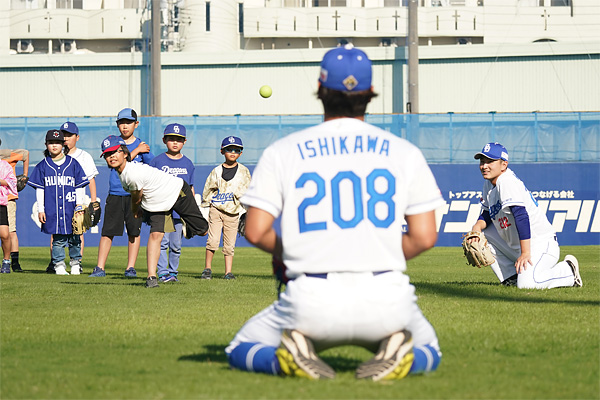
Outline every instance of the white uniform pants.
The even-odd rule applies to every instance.
[[[560,255],[560,248],[555,237],[537,238],[531,240],[531,259],[532,265],[528,266],[526,270],[518,275],[517,288],[536,289],[548,289],[558,287],[571,287],[574,283],[574,276],[568,263],[564,261],[558,262]],[[516,274],[515,262],[520,255],[520,251],[516,251],[509,247],[505,241],[500,237],[494,226],[489,226],[483,231],[496,258],[496,262],[490,266],[501,282]]]
[[[288,283],[285,291],[281,294],[280,299],[250,319],[239,331],[226,349],[227,355],[241,343],[261,343],[267,346],[279,347],[282,329],[297,329],[312,340],[317,351],[344,344],[350,344],[362,346],[372,351],[376,351],[381,340],[396,332],[406,328],[413,334],[414,345],[430,345],[439,351],[439,347],[435,331],[416,304],[416,296],[407,276],[397,270],[376,275],[370,272],[350,273],[329,273],[327,278],[302,276]]]

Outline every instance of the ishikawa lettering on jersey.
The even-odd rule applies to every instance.
[[[377,137],[357,135],[353,140],[346,136],[342,137],[325,137],[314,140],[308,140],[303,143],[298,143],[297,147],[300,153],[302,159],[318,157],[331,156],[347,154],[365,153],[370,152],[381,155],[389,156],[389,140]]]

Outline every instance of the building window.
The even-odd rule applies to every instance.
[[[551,6],[570,6],[571,4],[571,0],[551,0]]]
[[[312,6],[315,7],[346,7],[346,0],[312,0]]]

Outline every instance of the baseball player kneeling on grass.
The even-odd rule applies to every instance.
[[[146,218],[150,226],[150,234],[147,246],[147,261],[148,277],[145,286],[151,288],[158,287],[158,281],[156,275],[161,243],[165,232],[175,232],[171,213],[175,211],[186,225],[186,238],[190,238],[196,235],[205,236],[208,230],[208,223],[202,216],[189,185],[182,179],[145,164],[131,162],[130,154],[124,140],[118,136],[111,135],[104,139],[102,146],[102,155],[105,159],[109,168],[114,169],[118,174],[122,187],[131,194],[131,204],[132,212],[136,218],[142,218],[142,209],[146,211]]]
[[[488,245],[496,260],[491,263],[491,268],[504,285],[530,289],[546,289],[558,287],[583,286],[577,259],[571,255],[567,255],[563,261],[559,263],[560,250],[555,232],[544,213],[540,209],[536,201],[523,183],[508,166],[508,153],[505,147],[498,143],[489,143],[473,157],[480,160],[480,170],[484,179],[482,206],[482,214],[472,228],[474,232],[484,232]],[[475,237],[468,241],[480,240]]]
[[[416,302],[415,290],[404,273],[407,260],[434,246],[437,238],[434,210],[445,203],[432,173],[419,149],[403,139],[364,122],[366,106],[375,95],[371,86],[371,63],[364,51],[346,45],[327,52],[322,60],[318,97],[323,103],[325,115],[323,123],[280,139],[265,150],[255,170],[249,189],[241,201],[249,206],[246,224],[246,238],[258,248],[273,254],[274,266],[287,267],[286,271],[279,271],[282,279],[289,280],[279,299],[247,322],[225,349],[230,365],[239,370],[304,377],[312,379],[334,378],[336,372],[319,357],[316,352],[339,345],[360,345],[377,354],[357,368],[356,377],[373,380],[400,379],[408,374],[432,371],[438,367],[441,355],[435,330],[422,313]],[[281,238],[274,229],[273,222],[281,216]],[[402,224],[405,217],[409,231],[403,235]]]

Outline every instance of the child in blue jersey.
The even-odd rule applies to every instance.
[[[182,178],[190,187],[194,195],[193,180],[195,167],[191,160],[180,152],[186,142],[186,130],[185,126],[175,123],[169,125],[164,129],[163,142],[167,146],[167,151],[155,157],[150,163],[150,165],[169,174]],[[182,221],[177,213],[173,211],[173,220],[175,231],[165,234],[161,242],[161,246],[160,255],[157,267],[158,279],[162,282],[177,282],[178,270],[183,233],[182,232]]]
[[[105,202],[104,221],[98,251],[98,258],[97,265],[90,277],[105,277],[105,266],[112,244],[114,236],[122,236],[124,223],[127,230],[128,238],[128,258],[125,277],[136,277],[135,264],[140,246],[140,235],[142,222],[142,218],[136,218],[131,211],[131,195],[123,189],[117,172],[111,169],[109,180],[109,194]],[[139,125],[137,114],[132,108],[125,108],[118,113],[116,122],[123,139],[130,153],[132,162],[148,164],[155,157],[150,151],[149,145],[134,136],[134,131]]]
[[[45,159],[38,163],[30,177],[28,184],[36,189],[36,196],[38,208],[38,218],[41,224],[41,231],[52,236],[52,244],[51,261],[57,275],[70,275],[66,270],[65,257],[65,246],[69,248],[70,263],[72,273],[78,275],[81,271],[81,237],[72,233],[72,218],[76,212],[82,212],[85,193],[85,187],[89,182],[83,169],[75,159],[67,155],[68,149],[64,144],[65,140],[62,132],[58,130],[49,130],[46,134],[46,150],[44,151]]]

